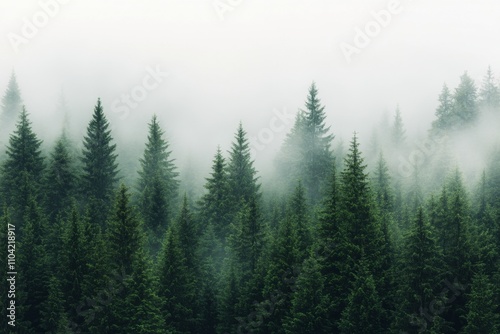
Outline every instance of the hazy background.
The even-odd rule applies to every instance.
[[[488,65],[500,74],[500,5],[498,1],[417,0],[400,2],[401,11],[348,64],[338,45],[343,42],[352,44],[356,27],[363,29],[366,23],[373,20],[370,12],[386,9],[390,1],[317,0],[311,1],[279,0],[273,1],[255,0],[219,0],[234,8],[221,19],[214,7],[214,0],[143,1],[111,0],[75,0],[59,5],[58,13],[16,52],[9,41],[9,33],[21,35],[24,23],[42,10],[39,1],[0,0],[0,90],[3,94],[13,69],[16,73],[24,101],[39,136],[49,142],[60,132],[56,106],[63,89],[71,115],[72,128],[83,131],[91,116],[97,97],[101,97],[105,112],[114,127],[114,134],[122,148],[126,140],[142,146],[146,139],[147,124],[153,113],[157,113],[181,169],[190,162],[208,167],[219,143],[224,151],[228,150],[240,119],[251,137],[270,125],[274,110],[294,111],[303,106],[311,81],[315,80],[336,140],[348,141],[354,131],[360,131],[362,143],[369,140],[374,125],[379,123],[384,112],[391,117],[398,103],[410,138],[426,132],[434,115],[438,95],[444,81],[454,90],[460,76],[466,69],[479,87]],[[171,74],[124,119],[112,111],[111,103],[141,83],[147,74],[146,67],[158,67]],[[274,140],[257,153],[256,164],[261,169],[268,167],[285,134],[291,126],[291,121],[284,130],[274,134]]]

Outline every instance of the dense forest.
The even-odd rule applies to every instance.
[[[479,85],[465,72],[455,89],[443,84],[433,122],[417,149],[407,139],[403,111],[396,107],[392,120],[376,127],[370,141],[363,146],[356,132],[345,147],[330,129],[318,87],[313,82],[275,159],[273,177],[262,178],[256,169],[244,124],[235,124],[234,139],[227,150],[215,147],[211,171],[206,175],[202,192],[186,190],[163,125],[168,120],[158,115],[142,126],[149,131],[146,138],[132,138],[143,145],[141,156],[120,158],[118,144],[100,98],[89,112],[85,136],[72,133],[67,126],[71,115],[62,123],[59,140],[46,146],[30,122],[30,107],[23,104],[21,90],[13,73],[1,102],[0,242],[2,275],[0,333],[424,333],[500,333],[500,146],[493,139],[485,148],[484,167],[465,177],[457,158],[457,138],[472,141],[481,121],[500,129],[500,90],[490,67]],[[15,299],[14,317],[8,309]],[[8,280],[15,270],[15,286]]]

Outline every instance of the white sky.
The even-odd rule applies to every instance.
[[[347,140],[355,129],[369,139],[373,124],[379,122],[382,113],[387,110],[391,116],[398,103],[410,134],[426,132],[432,118],[443,81],[454,87],[466,69],[479,85],[488,65],[500,76],[500,2],[491,0],[414,0],[400,1],[400,13],[392,15],[390,22],[348,63],[340,50],[340,42],[353,43],[356,27],[363,29],[373,19],[371,12],[386,9],[391,1],[329,0],[240,0],[220,0],[219,3],[235,4],[222,21],[213,6],[214,0],[139,1],[123,0],[71,0],[59,5],[58,12],[15,52],[8,38],[14,34],[21,36],[24,23],[43,16],[41,4],[58,2],[54,0],[0,0],[0,91],[5,90],[12,69],[16,71],[25,103],[37,128],[50,128],[58,96],[63,88],[75,118],[82,127],[88,122],[97,98],[101,96],[107,115],[122,134],[143,143],[143,133],[152,114],[157,112],[175,151],[183,150],[212,157],[218,143],[226,151],[240,119],[251,136],[270,125],[274,109],[295,111],[302,107],[311,81],[316,82],[334,134]],[[147,74],[146,67],[158,67],[171,74],[124,120],[112,111],[111,103],[141,83]],[[261,160],[275,152],[285,132],[280,130],[260,154]]]

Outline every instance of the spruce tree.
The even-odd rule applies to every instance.
[[[40,312],[41,320],[41,327],[45,333],[63,333],[68,331],[68,320],[65,313],[62,301],[64,301],[58,278],[52,275],[49,280],[48,285],[48,296],[46,301],[42,304]]]
[[[377,265],[380,265],[378,256],[381,244],[381,233],[379,225],[374,214],[373,209],[370,186],[368,180],[368,176],[365,172],[366,166],[359,150],[359,144],[355,133],[351,143],[350,151],[345,160],[345,167],[341,174],[341,189],[342,193],[341,202],[341,209],[343,222],[346,227],[346,231],[348,239],[352,246],[350,256],[355,261],[360,261],[362,253],[366,254],[367,260],[373,269],[377,269]]]
[[[63,135],[56,143],[52,153],[50,159],[46,172],[44,180],[45,207],[51,221],[52,221],[67,208],[70,206],[72,198],[76,195],[76,185],[77,177],[73,159],[68,149],[68,141],[64,133]]]
[[[159,302],[153,288],[153,281],[152,274],[147,267],[151,265],[145,255],[141,223],[137,216],[135,209],[130,203],[130,196],[126,187],[122,184],[118,192],[115,202],[114,210],[111,216],[107,233],[108,247],[107,251],[108,257],[108,270],[121,272],[124,276],[123,289],[118,289],[110,304],[105,306],[105,314],[102,320],[101,327],[112,332],[156,333],[162,333],[163,321],[160,315]]]
[[[406,137],[405,135],[405,131],[402,119],[400,110],[399,105],[398,105],[395,112],[394,118],[394,122],[392,128],[392,143],[396,148],[400,148],[404,147]]]
[[[286,138],[277,160],[280,176],[286,179],[287,188],[294,187],[297,181],[301,180],[305,188],[309,203],[314,205],[319,203],[321,197],[324,191],[324,183],[328,179],[333,158],[331,147],[333,136],[330,132],[330,128],[325,125],[326,114],[318,96],[318,91],[314,82],[313,82],[309,89],[304,110],[299,110],[293,128]]]
[[[161,128],[155,114],[149,124],[148,140],[144,150],[143,156],[140,160],[141,167],[139,171],[138,191],[141,197],[140,202],[141,212],[145,222],[145,226],[158,236],[163,236],[173,215],[174,205],[179,184],[178,175],[174,161],[171,157],[171,153],[168,142],[164,138],[164,132]]]
[[[322,195],[323,189],[322,184],[328,179],[333,157],[330,147],[333,139],[333,135],[329,134],[330,128],[325,125],[326,115],[324,111],[325,107],[321,105],[318,96],[318,91],[314,82],[309,89],[304,112],[304,125],[305,129],[303,145],[304,158],[304,168],[305,168],[303,180],[306,190],[312,204],[317,204]]]
[[[469,300],[467,304],[466,324],[463,330],[463,334],[484,333],[497,333],[500,329],[500,316],[498,312],[499,304],[498,300],[495,296],[495,288],[488,276],[482,272],[478,272],[473,278],[472,283],[471,290],[469,294]]]
[[[285,318],[283,326],[285,333],[302,333],[306,334],[321,333],[332,333],[332,325],[329,320],[330,304],[329,295],[324,288],[324,278],[321,274],[320,270],[320,266],[315,257],[310,257],[304,263],[301,271],[296,281],[296,284],[292,299],[292,304],[289,315]]]
[[[82,223],[75,206],[72,206],[63,234],[63,248],[60,260],[61,266],[64,270],[61,277],[61,286],[62,294],[66,302],[65,307],[68,311],[69,319],[76,324],[81,325],[83,320],[78,318],[77,309],[80,304],[84,299],[85,295],[85,285],[88,278],[88,267],[91,265],[88,252],[86,248],[87,246]]]
[[[267,273],[264,282],[263,297],[270,299],[274,298],[272,312],[268,312],[262,315],[265,319],[266,332],[278,333],[282,332],[283,322],[284,318],[288,315],[291,303],[293,292],[295,288],[293,284],[299,272],[301,262],[301,250],[298,235],[292,216],[289,215],[281,221],[279,228],[271,246],[270,255],[268,261]]]
[[[491,66],[488,66],[487,72],[483,80],[483,82],[479,92],[479,100],[478,104],[487,111],[499,111],[500,103],[500,91],[495,79],[492,71]]]
[[[466,71],[460,78],[460,84],[455,90],[453,96],[453,116],[452,121],[454,126],[459,129],[470,125],[478,118],[477,97],[477,90],[474,81],[470,77]]]
[[[33,197],[30,197],[23,219],[23,230],[22,241],[18,243],[17,252],[19,260],[18,280],[20,283],[17,289],[16,299],[22,307],[18,319],[21,323],[19,327],[21,332],[43,332],[42,321],[42,316],[43,304],[48,299],[49,289],[48,283],[50,278],[46,248],[45,238],[47,231],[47,221],[45,216]]]
[[[18,118],[22,111],[22,100],[20,90],[17,81],[16,76],[14,72],[12,72],[7,88],[4,95],[1,100],[2,112],[0,116],[0,124],[2,125],[0,129],[2,133],[10,133],[15,122]],[[3,135],[0,139],[0,142],[4,140]]]
[[[244,203],[241,209],[236,216],[235,222],[232,226],[232,232],[229,236],[228,242],[232,264],[235,268],[235,272],[239,287],[239,297],[237,309],[239,317],[245,317],[252,312],[252,303],[258,299],[261,292],[256,289],[257,283],[262,276],[260,272],[259,261],[261,257],[264,244],[264,230],[260,210],[255,199],[250,199],[250,203]]]
[[[2,196],[6,205],[13,207],[12,218],[16,225],[21,219],[23,210],[28,204],[29,197],[33,196],[39,201],[38,194],[44,168],[44,160],[40,150],[41,142],[31,128],[31,123],[28,118],[28,114],[24,108],[20,115],[15,132],[11,135],[7,149],[7,155],[2,167],[2,175],[1,184]]]
[[[259,192],[260,184],[257,184],[256,170],[253,165],[250,154],[250,149],[246,133],[243,128],[242,124],[240,123],[229,153],[230,155],[227,169],[228,171],[228,180],[229,192],[232,203],[232,208],[233,212],[237,211],[243,203],[248,203],[255,198],[259,196]]]
[[[116,144],[112,144],[111,130],[109,128],[109,124],[104,113],[100,98],[98,99],[92,118],[87,127],[87,132],[83,142],[84,147],[82,153],[83,172],[82,179],[82,194],[87,201],[94,202],[97,214],[96,219],[96,223],[103,227],[105,223],[109,209],[112,205],[113,201],[113,195],[118,179],[118,166],[116,162]]]
[[[399,328],[409,331],[415,330],[415,327],[410,320],[415,315],[421,316],[421,311],[426,310],[437,295],[436,289],[438,288],[443,275],[441,250],[438,246],[435,236],[434,230],[424,215],[423,209],[420,207],[410,229],[410,230],[404,241],[404,248],[400,281],[398,309],[399,314],[397,320]]]
[[[366,262],[363,258],[359,263],[354,277],[354,281],[350,290],[347,305],[343,312],[339,323],[340,333],[351,334],[371,334],[384,333],[387,329],[387,324],[382,324],[383,314],[383,310],[376,287],[375,281]]]
[[[293,223],[293,227],[297,234],[298,249],[301,262],[305,259],[312,241],[309,215],[305,191],[300,180],[290,200],[288,212]]]
[[[229,227],[231,219],[231,214],[230,199],[227,169],[225,160],[219,147],[213,161],[211,176],[206,179],[205,188],[207,192],[203,196],[200,202],[202,220],[205,226],[211,224],[214,228],[217,237],[224,243],[229,232]]]
[[[158,281],[159,287],[158,294],[162,301],[161,311],[167,325],[168,330],[173,333],[187,333],[191,330],[195,315],[193,307],[194,299],[196,292],[193,278],[186,264],[186,260],[185,255],[181,247],[177,229],[172,226],[168,231],[159,261],[159,266]]]
[[[449,89],[444,83],[439,97],[439,105],[435,112],[436,120],[432,121],[432,126],[431,133],[435,134],[439,134],[450,129],[452,126],[453,116],[453,97]]]
[[[336,297],[330,299],[328,319],[334,326],[335,331],[338,331],[337,324],[340,318],[341,314],[347,303],[347,298],[349,282],[351,277],[351,269],[354,265],[353,258],[349,255],[352,250],[352,246],[347,233],[347,227],[342,219],[341,208],[341,187],[338,177],[335,164],[333,165],[329,185],[329,190],[325,198],[322,209],[319,216],[318,239],[315,245],[315,252],[318,256],[317,260],[321,270],[321,274],[324,279],[324,290],[328,295]]]

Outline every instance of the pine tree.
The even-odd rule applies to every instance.
[[[435,238],[433,228],[425,218],[423,209],[420,207],[408,234],[406,236],[404,242],[404,251],[402,259],[402,275],[400,278],[400,287],[398,293],[400,299],[399,306],[400,315],[398,320],[400,328],[409,331],[415,330],[415,326],[410,321],[414,315],[421,316],[422,310],[426,310],[431,302],[437,297],[437,289],[443,274],[442,264],[442,254]]]
[[[202,287],[198,290],[199,322],[198,330],[201,334],[213,334],[217,333],[219,300],[217,299],[219,273],[221,268],[220,264],[222,256],[221,244],[216,235],[213,227],[210,223],[205,230],[199,244],[197,256],[198,256],[200,263],[199,277],[202,277],[198,283]]]
[[[237,307],[238,315],[244,318],[252,312],[252,303],[258,299],[261,292],[257,290],[257,285],[260,277],[262,277],[260,272],[259,261],[261,257],[264,244],[264,232],[261,215],[255,199],[250,199],[250,203],[244,203],[241,209],[236,216],[235,222],[232,226],[232,232],[228,238],[228,242],[232,264],[235,268],[235,273],[237,281],[239,285],[239,298]]]
[[[377,293],[375,281],[368,267],[363,258],[359,264],[354,277],[354,281],[350,290],[347,305],[342,314],[339,324],[340,332],[348,334],[370,334],[385,333],[386,327],[382,322],[383,314],[383,310],[378,293]]]
[[[112,144],[111,130],[108,130],[109,124],[104,114],[100,99],[98,99],[92,118],[87,128],[87,134],[84,138],[83,144],[84,148],[82,154],[83,171],[82,180],[82,190],[84,197],[90,201],[94,200],[96,205],[97,219],[96,223],[103,227],[106,220],[109,208],[112,207],[113,197],[112,197],[118,178],[118,166],[116,162],[117,156],[115,152],[116,148],[116,144]]]
[[[15,122],[18,118],[22,111],[22,100],[20,90],[17,81],[16,76],[14,72],[12,72],[8,85],[7,89],[1,101],[2,109],[2,113],[0,117],[0,121],[2,125],[0,129],[2,133],[10,133]],[[5,138],[0,138],[1,141]]]
[[[16,131],[11,135],[7,149],[7,156],[2,167],[2,180],[1,184],[2,196],[6,205],[13,207],[12,218],[16,225],[21,219],[23,210],[28,204],[28,200],[31,195],[38,199],[38,192],[44,168],[44,162],[40,148],[42,142],[37,138],[36,134],[32,131],[31,124],[28,118],[28,114],[24,108],[20,115]]]
[[[68,326],[68,320],[64,312],[64,309],[62,301],[64,300],[61,291],[58,278],[51,276],[48,283],[48,296],[46,301],[42,304],[40,312],[41,320],[41,327],[44,333],[56,333],[67,332]]]
[[[392,129],[392,142],[395,147],[400,148],[404,147],[406,137],[403,123],[399,106],[399,104],[396,109],[394,117],[394,121]]]
[[[380,153],[375,172],[374,173],[373,183],[376,201],[378,207],[380,211],[384,216],[392,212],[394,199],[393,193],[391,187],[391,180],[388,167],[382,153]]]
[[[498,301],[495,297],[495,289],[490,279],[486,274],[479,272],[474,276],[467,306],[468,312],[467,310],[466,319],[467,323],[463,330],[463,334],[488,333],[497,333],[500,329],[500,315],[496,312],[499,306]]]
[[[18,243],[17,252],[19,260],[18,280],[21,284],[16,289],[19,294],[16,294],[16,299],[22,307],[19,317],[23,325],[20,326],[20,332],[43,332],[42,323],[42,311],[44,302],[47,300],[49,292],[48,282],[50,277],[46,249],[46,244],[44,239],[47,231],[47,222],[45,216],[33,197],[30,197],[23,219],[23,229],[22,242]]]
[[[324,111],[325,106],[321,106],[320,101],[315,83],[313,82],[310,88],[306,103],[306,110],[304,111],[304,121],[305,133],[303,145],[305,174],[303,180],[307,193],[311,200],[311,203],[316,204],[321,197],[323,189],[322,184],[328,179],[333,159],[332,153],[330,147],[333,139],[333,135],[329,134],[330,127],[326,127],[325,122],[326,115]]]
[[[332,327],[328,317],[330,304],[329,295],[324,288],[324,278],[321,274],[319,264],[313,256],[306,260],[298,277],[296,283],[296,288],[293,294],[292,305],[290,310],[290,314],[286,318],[283,326],[286,333],[311,333],[328,333],[332,332]]]
[[[372,203],[370,186],[368,180],[368,175],[364,173],[366,166],[359,150],[359,145],[356,134],[355,134],[351,143],[350,151],[345,160],[345,167],[341,174],[341,187],[342,195],[341,206],[342,218],[347,229],[347,236],[349,241],[352,245],[352,252],[350,255],[354,261],[360,261],[362,253],[366,254],[368,263],[375,269],[379,265],[377,257],[381,241],[381,237],[380,228],[376,220],[372,207]]]
[[[342,219],[341,208],[341,187],[338,177],[335,165],[333,165],[329,185],[329,191],[325,198],[319,217],[318,239],[315,246],[315,252],[318,256],[318,263],[321,269],[321,274],[324,279],[324,291],[330,296],[335,296],[330,301],[328,319],[335,327],[334,331],[338,331],[337,324],[340,318],[342,310],[346,307],[349,282],[351,277],[351,269],[354,265],[352,257],[350,255],[352,248],[351,242],[348,240],[347,227]]]
[[[160,310],[161,304],[161,300],[157,295],[154,286],[153,274],[151,269],[152,263],[148,261],[145,252],[141,249],[137,251],[137,258],[134,270],[131,276],[130,281],[126,286],[125,295],[126,293],[125,304],[133,306],[129,311],[130,326],[128,331],[131,333],[144,334],[160,334],[167,333],[165,322]]]
[[[126,187],[122,184],[116,197],[114,210],[111,216],[107,233],[108,247],[108,270],[122,272],[124,276],[123,288],[117,290],[109,305],[105,305],[105,315],[102,320],[101,326],[112,332],[157,333],[162,333],[163,320],[160,315],[159,302],[153,288],[152,273],[146,268],[150,265],[145,254],[140,222],[134,209],[130,203],[130,196]]]
[[[213,162],[211,176],[212,177],[206,178],[206,183],[204,187],[207,191],[203,196],[200,202],[202,216],[202,220],[205,226],[211,223],[215,230],[216,235],[224,243],[229,232],[229,226],[231,219],[231,213],[229,191],[228,177],[225,160],[222,155],[220,148],[218,148]]]
[[[450,129],[452,126],[453,104],[453,97],[448,88],[446,84],[443,84],[442,90],[439,96],[439,105],[435,112],[436,120],[434,120],[432,124],[432,128],[431,133],[437,134]]]
[[[452,121],[454,126],[457,128],[462,128],[471,124],[478,118],[477,99],[477,90],[474,82],[466,72],[460,77],[460,83],[453,95],[453,117]]]
[[[66,208],[70,206],[71,200],[76,194],[76,186],[77,176],[73,160],[68,149],[68,142],[66,136],[64,135],[57,141],[51,156],[44,180],[45,206],[50,219],[52,222]]]
[[[289,215],[293,223],[293,227],[296,231],[300,261],[301,262],[305,259],[312,241],[311,235],[310,222],[307,203],[306,202],[306,194],[301,182],[299,182],[290,200],[289,207]]]
[[[141,168],[139,172],[138,190],[141,197],[140,204],[141,212],[144,218],[146,228],[150,229],[155,235],[163,235],[166,230],[172,215],[173,210],[179,184],[178,175],[174,161],[171,157],[171,153],[168,142],[164,138],[164,133],[161,128],[155,115],[149,124],[149,128],[148,141],[145,148],[143,156],[140,160]]]
[[[238,312],[237,308],[239,288],[234,266],[232,264],[223,277],[224,286],[219,297],[220,303],[218,310],[218,317],[219,323],[217,327],[218,333],[232,333],[237,332],[237,326],[238,322],[237,320]]]
[[[285,190],[287,190],[298,181],[302,179],[303,160],[304,152],[303,153],[304,146],[302,141],[305,135],[305,120],[304,111],[299,110],[295,118],[294,124],[289,133],[287,133],[282,146],[276,158],[277,172],[283,184]]]
[[[172,227],[168,231],[159,262],[159,290],[158,294],[162,301],[161,311],[169,330],[174,333],[188,333],[192,327],[192,323],[195,317],[193,306],[193,301],[196,294],[193,279],[186,264],[186,259],[179,240],[177,229]]]
[[[73,206],[69,216],[63,234],[63,244],[61,258],[60,257],[61,266],[64,270],[61,279],[61,288],[64,299],[66,301],[65,306],[68,310],[69,319],[76,324],[81,325],[82,319],[78,319],[77,308],[84,299],[85,295],[85,285],[89,279],[88,274],[88,267],[91,265],[87,248],[87,241],[84,234],[83,225],[77,211],[77,207]]]
[[[126,186],[122,184],[119,189],[117,194],[113,211],[110,217],[109,226],[107,232],[108,253],[110,269],[124,270],[128,276],[132,273],[138,251],[143,247],[141,229],[141,223],[136,214],[134,209],[130,203],[130,195]]]
[[[319,202],[324,190],[323,185],[328,178],[333,158],[331,147],[333,137],[330,133],[330,127],[327,127],[325,123],[326,115],[324,111],[325,107],[321,105],[321,101],[318,97],[318,91],[314,82],[313,82],[309,89],[307,98],[305,104],[305,110],[300,110],[296,117],[295,123],[291,131],[286,138],[277,161],[281,177],[287,178],[288,188],[294,187],[297,181],[302,181],[308,197],[308,202],[314,205]]]
[[[261,315],[265,318],[266,332],[280,333],[283,326],[283,320],[288,315],[291,304],[292,295],[295,288],[293,283],[296,279],[299,272],[299,266],[302,261],[300,244],[297,231],[292,216],[289,215],[281,221],[277,234],[273,241],[270,252],[268,263],[267,273],[264,282],[263,297],[272,300],[273,303],[272,312],[267,312]]]
[[[498,111],[500,106],[500,91],[498,85],[496,84],[494,76],[491,67],[492,66],[488,66],[487,72],[483,80],[483,82],[479,92],[479,100],[478,104],[482,107],[487,111]]]
[[[229,191],[232,201],[233,211],[238,209],[242,203],[248,203],[255,198],[259,196],[259,192],[260,184],[257,184],[256,170],[253,165],[250,154],[250,149],[246,133],[240,123],[237,131],[235,135],[235,139],[232,145],[227,169],[228,171],[228,179]]]

